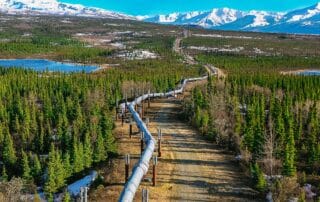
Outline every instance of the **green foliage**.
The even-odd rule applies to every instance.
[[[69,192],[66,191],[64,194],[63,202],[71,202],[71,198]]]
[[[14,163],[15,165],[17,159],[15,149],[14,147],[12,138],[8,130],[5,130],[3,145],[3,146],[2,156],[4,163],[10,166],[14,166]]]
[[[289,120],[287,138],[285,147],[283,165],[283,174],[287,175],[288,176],[294,176],[296,172],[295,161],[295,144],[293,131],[292,120]]]
[[[111,55],[112,51],[99,48],[87,47],[86,48],[86,44],[80,42],[69,37],[63,36],[45,36],[41,35],[27,39],[16,39],[12,41],[6,42],[0,42],[0,54],[3,56],[12,56],[20,57],[25,55],[46,54],[53,54],[56,60],[71,60],[75,62],[90,63],[102,63],[106,61],[105,57]]]
[[[106,153],[103,137],[101,133],[98,133],[98,135],[95,145],[94,153],[93,157],[93,161],[96,163],[97,163],[106,159],[107,157],[107,151]]]
[[[65,176],[66,176],[61,157],[59,151],[55,150],[54,145],[52,145],[51,148],[49,155],[49,159],[47,171],[47,178],[44,189],[46,193],[47,193],[49,197],[51,193],[52,194],[56,192],[65,185]]]
[[[264,192],[265,191],[267,187],[267,183],[262,171],[261,170],[258,164],[256,163],[252,165],[251,166],[251,172],[253,180],[254,180],[256,189],[260,191],[260,192]]]
[[[319,66],[320,62],[318,58],[286,57],[260,57],[232,56],[208,54],[204,56],[200,54],[198,58],[204,62],[212,62],[216,66],[225,68],[228,73],[226,80],[210,80],[206,87],[201,90],[197,89],[193,90],[191,101],[186,103],[185,112],[191,119],[195,126],[201,130],[202,125],[201,120],[204,113],[222,113],[223,108],[212,105],[203,105],[202,102],[207,102],[206,99],[222,98],[228,107],[223,111],[230,116],[230,121],[224,124],[222,129],[218,123],[223,120],[220,115],[217,121],[209,117],[207,133],[208,138],[223,136],[225,130],[229,131],[225,139],[233,145],[232,149],[242,154],[246,154],[244,161],[253,164],[252,168],[256,174],[257,189],[264,190],[265,181],[257,175],[263,171],[271,172],[269,166],[273,166],[272,174],[282,174],[291,178],[297,175],[297,171],[305,171],[307,176],[320,168],[319,148],[320,138],[319,134],[320,94],[320,77],[311,76],[282,75],[278,72],[292,66],[305,67]],[[272,158],[272,164],[267,162],[268,158]]]
[[[73,177],[75,173],[80,173],[94,164],[105,160],[117,151],[116,142],[112,132],[114,123],[112,117],[116,101],[122,99],[122,84],[127,81],[138,83],[150,83],[152,91],[164,91],[176,85],[181,78],[200,75],[202,68],[180,65],[174,66],[177,62],[172,59],[166,62],[160,60],[150,61],[131,61],[125,66],[109,70],[105,72],[88,74],[82,73],[67,74],[53,73],[39,73],[27,70],[0,68],[0,98],[0,124],[0,161],[4,162],[9,176],[23,176],[34,182],[39,186],[45,185],[45,191],[49,194],[62,189],[66,182]],[[47,145],[55,145],[53,153]],[[35,42],[41,46],[47,42],[41,41]],[[45,157],[49,152],[49,160]],[[17,161],[18,157],[22,161]],[[43,182],[43,177],[47,178]]]
[[[251,76],[256,76],[255,74],[259,73],[264,72],[268,72],[271,74],[278,74],[282,70],[288,70],[310,68],[319,67],[320,63],[320,57],[312,57],[290,56],[263,56],[251,57],[249,56],[225,55],[210,53],[206,54],[199,54],[197,59],[204,63],[209,63],[214,65],[220,68],[222,68],[229,73],[245,75],[246,74],[254,74]]]
[[[31,169],[29,165],[30,165],[29,162],[28,156],[23,150],[22,152],[22,174],[23,172],[22,177],[23,179],[28,181],[32,179],[31,173]]]
[[[31,171],[33,178],[37,180],[38,179],[39,179],[42,173],[42,169],[41,164],[37,155],[34,155],[32,158],[32,164],[31,169],[32,167]]]
[[[7,182],[8,180],[8,176],[6,170],[6,169],[3,165],[0,179],[0,182]]]

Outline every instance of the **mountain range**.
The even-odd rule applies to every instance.
[[[13,14],[27,14],[38,15],[42,14],[49,15],[66,15],[73,16],[96,17],[104,18],[123,19],[127,19],[136,20],[136,17],[131,16],[116,12],[114,12],[103,9],[91,7],[87,7],[79,4],[75,4],[63,3],[56,0],[0,0],[0,12],[4,13]]]
[[[209,29],[245,31],[270,32],[303,34],[320,34],[320,2],[312,6],[284,13],[280,12],[252,11],[247,12],[226,8],[216,8],[210,11],[181,13],[174,13],[167,15],[158,15],[151,17],[144,17],[143,20],[147,22],[178,25],[188,25],[197,26]]]
[[[56,0],[0,0],[0,12],[12,14],[31,14],[35,15],[39,14],[54,15],[67,15],[105,18],[124,19],[137,20],[154,23],[178,25],[187,25],[200,27],[208,29],[245,31],[266,32],[304,34],[315,34],[320,35],[320,2],[312,6],[287,12],[249,11],[243,11],[227,8],[216,8],[209,11],[196,11],[184,13],[174,13],[166,15],[144,16],[132,16],[99,8],[87,7],[77,4],[73,4],[63,3]]]

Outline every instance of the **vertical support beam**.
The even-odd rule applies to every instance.
[[[84,187],[84,202],[88,202],[88,190],[89,188],[88,187]]]
[[[162,134],[161,129],[158,129],[158,157],[161,157],[162,153],[161,152],[161,144]]]
[[[143,189],[142,192],[142,202],[149,202],[149,191],[147,189]]]
[[[125,159],[125,183],[128,181],[129,177],[129,171],[130,167],[129,169],[130,165],[130,155],[128,154],[126,154]]]
[[[153,156],[153,179],[152,177],[153,186],[156,186],[156,168],[158,161],[157,156]]]
[[[144,134],[145,133],[141,132],[141,137],[140,141],[141,147],[141,155],[143,153],[144,149]]]
[[[143,118],[143,104],[141,102],[141,106],[139,108],[140,116],[142,120]]]
[[[151,100],[150,95],[150,88],[148,91],[148,108],[150,108],[150,98]]]
[[[127,103],[127,92],[125,95],[125,108],[124,112],[125,114],[128,108]]]
[[[129,131],[129,136],[131,140],[132,137],[132,122],[130,120]]]
[[[144,117],[144,101],[142,101],[141,104],[141,118]]]
[[[80,187],[80,202],[84,202],[84,187]]]

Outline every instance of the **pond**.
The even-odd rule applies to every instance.
[[[89,73],[94,71],[98,69],[98,67],[96,66],[80,65],[82,64],[67,63],[59,62],[43,59],[0,59],[0,67],[5,67],[9,68],[14,67],[21,68],[30,69],[41,72],[45,71],[58,72],[70,73],[71,72],[84,72]]]
[[[304,70],[306,71],[302,71],[298,73],[297,74],[297,75],[310,76],[320,76],[320,70]]]

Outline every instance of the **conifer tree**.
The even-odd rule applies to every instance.
[[[73,153],[72,151],[73,158],[72,156],[73,164],[73,172],[76,173],[77,173],[83,170],[84,166],[83,161],[83,147],[82,143],[80,143],[74,136],[73,145]]]
[[[37,180],[38,179],[39,179],[42,173],[41,173],[42,171],[41,164],[39,160],[38,155],[34,155],[33,158],[32,163],[32,167],[31,171],[33,178]],[[31,156],[30,154],[29,156]]]
[[[3,165],[0,179],[0,183],[2,181],[3,182],[7,182],[8,181],[8,177],[5,166],[4,167]]]
[[[73,173],[73,169],[70,161],[71,161],[69,153],[67,153],[69,152],[65,153],[63,160],[63,162],[65,173],[65,178],[69,178],[72,174]]]
[[[97,163],[106,159],[107,155],[106,157],[106,152],[104,144],[104,140],[102,136],[101,132],[98,132],[98,136],[95,144],[95,147],[93,159],[95,163]]]
[[[89,138],[89,133],[85,133],[84,142],[84,147],[83,151],[84,150],[83,154],[84,162],[84,167],[87,168],[91,167],[93,161],[92,158],[93,154],[93,150],[91,145],[90,136]]]
[[[2,156],[3,160],[5,164],[10,166],[14,166],[17,159],[15,149],[14,147],[12,138],[7,128],[4,133],[3,149]]]
[[[71,198],[69,193],[67,190],[64,194],[63,202],[71,202]]]
[[[66,176],[64,168],[63,163],[60,152],[57,150],[56,149],[55,156],[55,181],[56,181],[55,183],[58,189],[64,186],[65,184],[65,176]]]
[[[32,179],[31,173],[31,169],[29,163],[28,155],[23,151],[22,152],[22,177],[23,179],[28,181]]]
[[[255,163],[255,164],[251,166],[251,171],[253,178],[255,182],[255,186],[257,189],[258,190],[262,192],[265,191],[266,187],[267,187],[267,183],[262,171],[257,163]]]
[[[285,149],[284,153],[283,168],[283,174],[289,176],[294,176],[296,172],[295,161],[295,151],[296,153],[295,146],[294,135],[292,123],[292,119],[289,117],[288,116],[289,123],[288,127],[288,131]]]
[[[56,183],[56,179],[55,170],[56,166],[55,151],[54,145],[52,143],[51,148],[49,155],[49,160],[47,170],[47,177],[46,182],[44,187],[44,191],[45,191],[48,197],[48,201],[51,195],[52,198],[52,194],[56,192],[58,188],[58,186]]]

